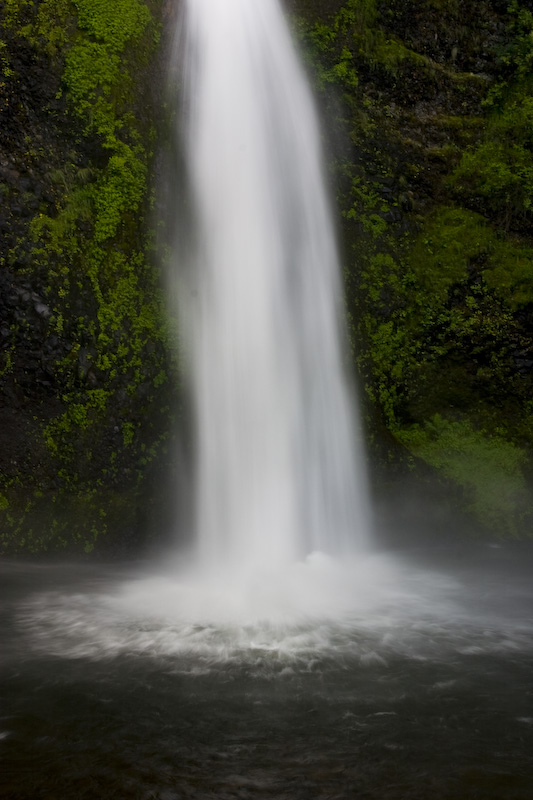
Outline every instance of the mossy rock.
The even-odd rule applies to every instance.
[[[499,538],[533,538],[533,531],[530,526],[533,518],[533,508],[524,473],[527,455],[523,449],[500,436],[478,430],[467,420],[448,420],[436,414],[432,420],[422,425],[415,425],[397,432],[396,437],[410,452],[422,459],[464,490],[467,499],[466,507],[477,521]]]

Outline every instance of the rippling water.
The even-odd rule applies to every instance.
[[[373,556],[358,565],[340,565],[318,554],[281,575],[259,574],[247,585],[218,585],[214,577],[176,580],[152,564],[125,568],[4,564],[2,570],[0,758],[0,796],[12,798],[56,797],[187,798],[533,798],[533,601],[527,552],[514,559],[506,550],[492,551],[480,547],[467,562],[461,553],[439,569],[388,556]]]

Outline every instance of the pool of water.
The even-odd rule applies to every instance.
[[[480,547],[468,552],[373,556],[360,567],[337,574],[321,561],[307,587],[307,569],[282,577],[269,593],[255,580],[252,595],[211,584],[186,583],[155,565],[104,566],[8,564],[1,565],[0,796],[8,798],[129,798],[171,800],[186,798],[303,798],[399,798],[533,798],[533,591],[530,580],[531,552]],[[296,599],[289,591],[297,580],[309,614],[294,610]],[[321,613],[316,598],[322,591],[333,592],[335,602]],[[263,608],[282,598],[269,619]],[[317,570],[322,577],[313,593]]]

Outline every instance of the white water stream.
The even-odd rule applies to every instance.
[[[180,29],[185,30],[182,144],[190,173],[196,246],[178,295],[196,418],[195,536],[200,565],[249,575],[259,565],[270,570],[290,564],[316,550],[340,557],[361,551],[367,542],[368,516],[365,478],[357,427],[355,401],[344,370],[339,267],[334,231],[323,175],[320,134],[313,102],[278,0],[185,0]]]
[[[36,649],[72,657],[104,658],[131,652],[192,658],[207,664],[230,661],[254,664],[258,653],[276,668],[287,661],[305,664],[330,651],[370,663],[384,661],[383,643],[398,628],[411,649],[411,627],[422,605],[432,617],[451,616],[450,594],[456,584],[432,574],[415,575],[396,561],[370,554],[366,479],[356,421],[356,404],[343,363],[342,294],[334,230],[324,182],[319,129],[313,102],[278,0],[184,0],[178,49],[183,114],[177,131],[188,169],[192,208],[192,253],[184,259],[184,248],[177,247],[172,270],[178,275],[177,308],[195,412],[195,556],[191,564],[179,553],[157,569],[153,564],[113,586],[100,586],[75,594],[60,592],[38,593],[21,611],[19,621]],[[375,643],[365,635],[375,629]]]
[[[312,798],[499,798],[530,798],[533,776],[532,593],[527,550],[495,552],[481,543],[467,560],[460,551],[447,555],[455,578],[399,558],[370,552],[365,480],[353,423],[354,404],[341,362],[340,284],[333,231],[320,166],[320,143],[313,105],[276,0],[186,0],[186,149],[194,200],[196,250],[179,293],[196,411],[196,565],[185,565],[182,553],[162,564],[126,566],[0,563],[0,796],[5,797],[125,797],[204,800],[255,797],[301,800]]]

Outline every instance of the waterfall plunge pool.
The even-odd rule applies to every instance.
[[[1,798],[215,798],[377,798],[533,798],[533,591],[529,583],[531,548],[515,557],[511,548],[494,550],[480,546],[468,555],[455,551],[444,554],[447,565],[439,569],[385,555],[370,556],[357,566],[343,568],[318,555],[279,576],[269,597],[266,575],[241,588],[198,578],[176,579],[148,564],[126,567],[2,564],[0,774]],[[261,615],[282,596],[286,605],[273,606],[270,620]],[[334,606],[327,604],[332,581],[336,586]]]
[[[197,428],[195,498],[197,551],[205,566],[200,575],[142,565],[120,570],[112,567],[1,565],[0,796],[12,800],[115,798],[122,800],[213,800],[267,798],[271,800],[533,798],[532,595],[522,558],[503,572],[477,553],[471,567],[459,557],[460,570],[442,571],[385,556],[363,555],[370,538],[366,475],[351,383],[345,373],[340,270],[321,157],[321,136],[312,99],[277,0],[193,0],[184,3],[186,32],[182,63],[183,117],[175,136],[188,167],[194,223],[190,238],[177,242],[168,280],[169,303],[181,325]],[[277,570],[274,563],[291,563],[302,548],[343,554],[341,565],[317,552],[304,563]],[[261,570],[239,562],[243,558],[271,566]],[[217,566],[229,553],[230,571]]]

